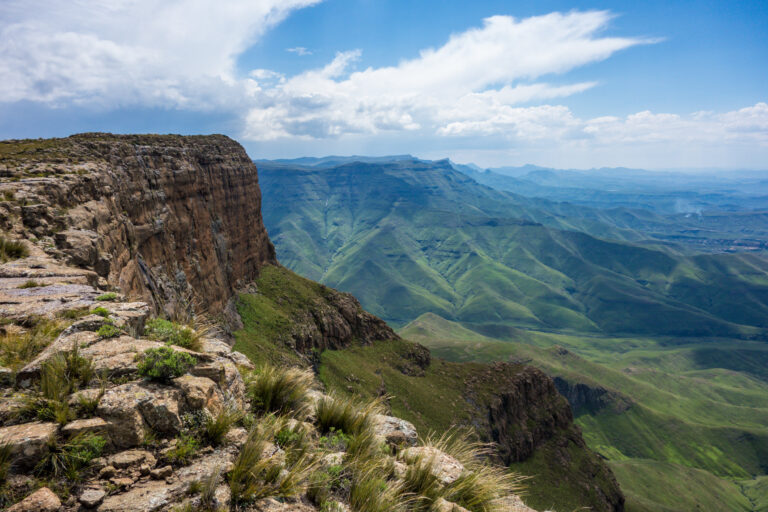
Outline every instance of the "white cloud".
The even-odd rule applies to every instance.
[[[285,50],[288,52],[294,53],[300,56],[306,56],[311,55],[314,53],[312,51],[306,48],[301,46],[296,46],[298,47],[288,48]]]
[[[58,105],[75,104],[99,105],[107,108],[129,105],[177,107],[197,109],[220,108],[234,101],[240,103],[251,89],[236,74],[236,58],[270,27],[279,22],[293,10],[316,3],[321,0],[229,0],[213,5],[207,0],[72,0],[65,2],[50,0],[3,0],[0,9],[0,102],[28,100]]]
[[[503,111],[521,103],[567,96],[594,87],[594,82],[555,86],[533,81],[545,75],[561,74],[588,63],[605,59],[617,51],[652,41],[635,38],[602,37],[598,34],[610,22],[611,14],[603,11],[556,13],[519,20],[509,16],[494,16],[486,19],[482,26],[454,35],[441,47],[422,51],[418,58],[401,62],[396,66],[350,71],[351,64],[362,57],[358,51],[340,53],[325,68],[307,71],[290,78],[272,88],[262,88],[261,104],[253,108],[247,118],[246,138],[264,140],[293,136],[322,138],[358,133],[376,134],[385,131],[425,130],[429,132],[449,134],[462,122],[478,126],[495,117],[508,117]]]

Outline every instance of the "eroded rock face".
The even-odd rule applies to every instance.
[[[238,143],[224,136],[185,137],[175,136],[130,136],[103,134],[84,134],[57,140],[50,150],[52,162],[64,156],[80,160],[66,176],[23,180],[14,186],[15,194],[27,202],[19,211],[25,228],[39,237],[52,236],[58,252],[72,265],[90,269],[93,283],[100,276],[129,296],[141,297],[158,311],[172,312],[190,308],[188,296],[204,304],[211,314],[227,313],[227,305],[236,288],[253,280],[264,263],[276,262],[274,250],[262,222],[261,199],[256,167]],[[49,154],[43,151],[35,157],[44,164]],[[39,277],[28,273],[20,277]]]
[[[377,435],[385,439],[386,442],[398,446],[402,445],[413,446],[417,444],[418,440],[418,434],[413,424],[402,419],[393,416],[377,415],[374,419],[376,423],[374,430]]]

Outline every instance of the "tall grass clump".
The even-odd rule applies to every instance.
[[[5,326],[4,331],[0,336],[0,365],[15,371],[19,370],[43,351],[49,345],[54,341],[67,325],[64,321],[59,320],[37,319],[30,328],[24,329],[14,326]]]
[[[332,428],[351,436],[355,436],[364,432],[373,430],[375,424],[374,419],[376,415],[385,413],[385,409],[381,401],[377,399],[368,403],[362,403],[350,398],[346,398],[335,395],[325,395],[317,401],[315,414],[317,427],[323,433],[329,432]]]
[[[242,420],[244,416],[243,412],[233,404],[227,404],[215,414],[206,416],[203,427],[203,436],[205,441],[214,446],[220,445],[226,435],[234,425]]]
[[[60,443],[53,437],[48,443],[48,449],[36,466],[37,474],[57,477],[65,477],[72,482],[78,482],[82,480],[82,470],[94,459],[100,456],[106,443],[106,439],[99,435],[91,433],[83,433],[72,438],[65,443]]]
[[[23,258],[29,255],[29,252],[26,246],[21,242],[9,240],[4,237],[0,236],[0,263],[4,263],[13,260]]]
[[[229,474],[229,482],[233,500],[238,504],[266,497],[290,497],[299,495],[305,488],[305,482],[316,466],[316,462],[307,455],[292,462],[273,448],[276,435],[286,426],[286,419],[268,415],[251,431]]]
[[[373,463],[357,468],[353,473],[349,494],[349,504],[354,512],[386,512],[390,511],[399,512],[410,510],[416,502],[414,497],[405,492],[399,483],[386,480],[381,476],[383,472],[380,464]]]
[[[268,365],[263,365],[247,377],[247,392],[251,399],[255,412],[262,413],[273,413],[298,417],[304,417],[308,414],[310,402],[309,393],[314,382],[314,377],[310,372],[294,368],[279,368]]]

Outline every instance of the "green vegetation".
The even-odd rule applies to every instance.
[[[100,456],[106,443],[106,439],[96,434],[86,433],[75,436],[63,444],[53,438],[48,444],[48,449],[36,466],[37,474],[53,476],[57,478],[64,477],[73,484],[82,480],[82,470],[95,458]]]
[[[232,404],[228,404],[219,410],[216,414],[206,416],[203,435],[206,442],[214,446],[220,445],[226,435],[232,427],[243,419],[244,413]]]
[[[0,236],[0,263],[22,258],[28,256],[29,252],[26,246],[21,242],[9,240],[2,236]]]
[[[16,288],[21,289],[25,289],[41,287],[46,286],[46,285],[40,283],[34,280],[28,280]]]
[[[67,325],[65,321],[40,318],[34,321],[32,325],[26,328],[11,325],[5,326],[4,331],[0,336],[0,365],[17,371],[33,359],[49,345],[54,341]]]
[[[105,339],[114,337],[119,336],[122,332],[122,330],[113,324],[109,323],[105,323],[98,329],[97,333],[100,337]]]
[[[161,318],[155,318],[146,322],[145,331],[145,336],[150,339],[163,342],[198,352],[202,350],[202,341],[200,336],[190,327],[186,326]]]
[[[90,311],[90,314],[101,316],[105,318],[108,318],[111,314],[111,312],[107,309],[101,306],[95,308]]]
[[[167,382],[174,378],[179,377],[183,375],[197,363],[196,359],[188,353],[173,350],[169,347],[159,347],[145,350],[138,365],[139,374],[144,377],[163,382]]]
[[[295,368],[280,368],[268,365],[262,365],[251,374],[247,376],[246,388],[256,413],[264,413],[293,414],[299,417],[306,416],[309,404],[308,393],[313,383],[313,375],[309,372]]]
[[[176,443],[171,450],[168,451],[165,456],[171,464],[178,465],[188,465],[191,461],[192,457],[196,454],[200,445],[200,441],[194,435],[187,433],[183,433],[176,439]]]
[[[95,300],[100,301],[113,301],[117,300],[118,296],[115,292],[108,292],[101,295],[97,296]]]

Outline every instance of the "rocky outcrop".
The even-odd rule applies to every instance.
[[[625,411],[631,407],[632,403],[629,399],[616,392],[605,389],[601,386],[591,385],[581,382],[574,382],[557,376],[553,378],[557,391],[566,398],[574,413],[577,417],[583,414],[594,414],[604,409],[609,408],[616,413],[620,413]]]
[[[20,180],[3,184],[2,191],[14,200],[0,203],[0,214],[8,231],[22,230],[48,242],[49,253],[64,256],[71,266],[92,270],[91,281],[99,277],[129,296],[140,298],[155,308],[172,314],[196,304],[215,316],[224,313],[235,289],[253,280],[265,263],[275,262],[274,250],[262,222],[260,193],[256,168],[240,145],[225,136],[186,137],[176,136],[128,136],[105,134],[84,134],[47,141],[32,157],[24,152],[25,145],[19,143],[17,154],[9,147],[7,160],[0,161],[0,173]],[[21,226],[13,224],[12,218],[21,219]],[[28,273],[20,278],[38,277]]]

